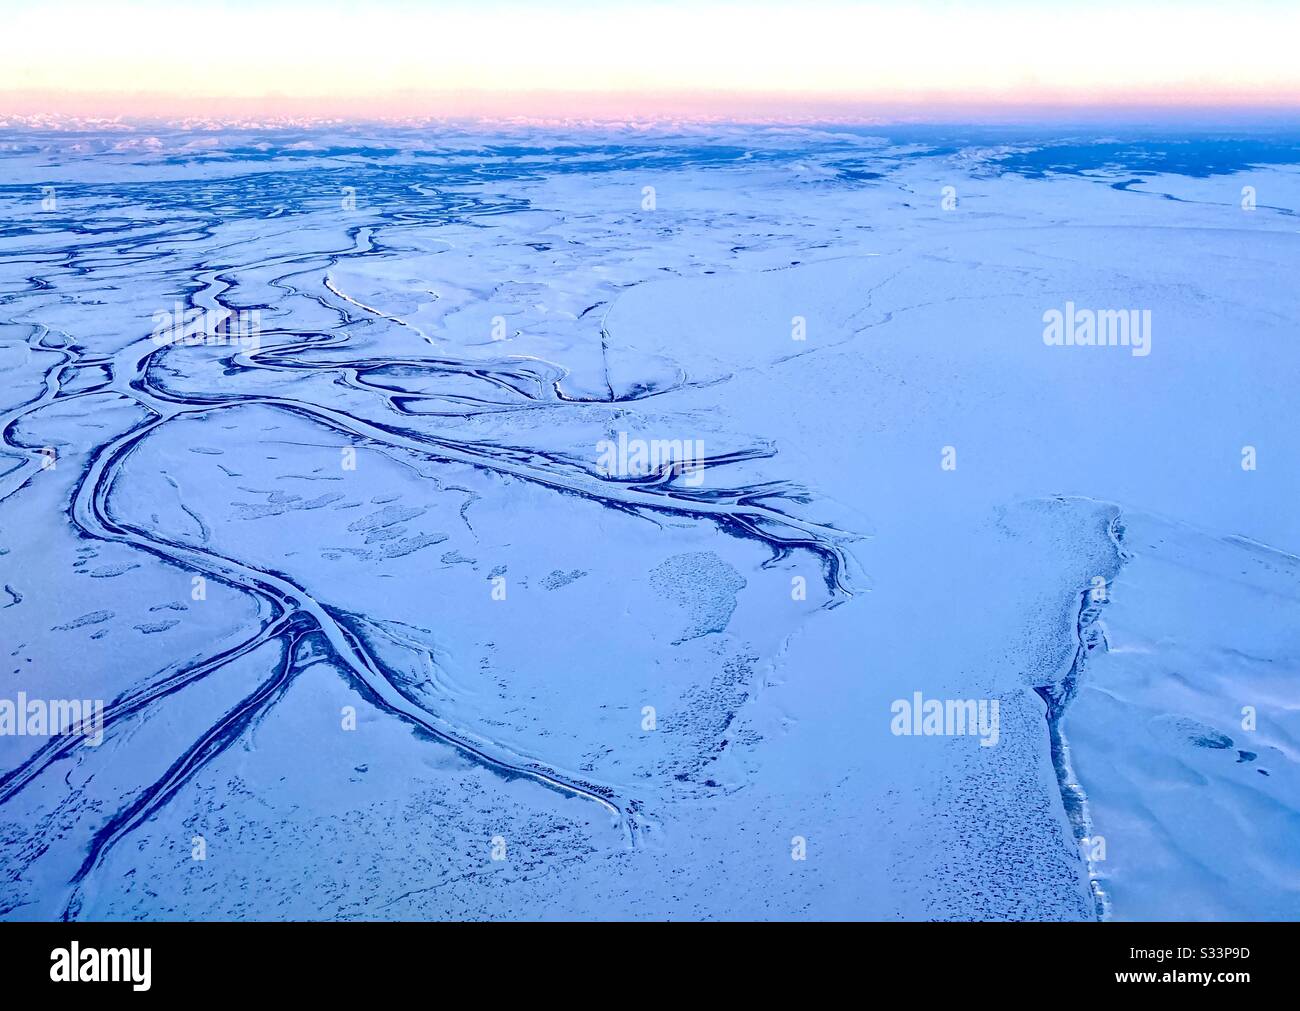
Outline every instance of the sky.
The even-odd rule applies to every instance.
[[[558,117],[919,118],[1075,109],[1226,108],[1262,110],[1300,108],[1300,1],[1139,0],[850,3],[827,0],[503,2],[499,0],[372,0],[353,3],[294,0],[103,0],[0,0],[0,112],[146,116],[240,114],[374,118],[426,116]]]

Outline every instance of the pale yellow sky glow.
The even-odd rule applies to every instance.
[[[1300,105],[1300,4],[1221,6],[1026,4],[1015,3],[896,5],[866,4],[407,4],[201,3],[193,5],[57,3],[3,9],[5,30],[0,43],[0,110],[170,115],[225,104],[274,111],[378,115],[538,112],[629,111],[735,111],[761,102],[778,112],[824,102],[906,104],[931,100],[959,104],[1111,103]]]

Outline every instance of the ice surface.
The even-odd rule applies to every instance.
[[[145,143],[51,130],[0,130],[0,638],[9,662],[1,698],[103,700],[103,738],[0,733],[0,914],[8,918],[1295,918],[1300,912],[1299,560],[1296,283],[1300,171],[1293,139],[1057,138],[1031,133],[880,129],[210,131],[202,138],[156,127]],[[1150,311],[1150,350],[1045,344],[1044,314],[1065,308]],[[997,737],[891,731],[893,706],[916,699],[996,703]],[[189,340],[154,340],[179,307]],[[619,467],[601,464],[601,444],[625,447]]]

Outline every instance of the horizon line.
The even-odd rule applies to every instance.
[[[150,123],[219,119],[300,120],[355,125],[442,121],[502,122],[717,123],[792,125],[963,125],[1172,122],[1206,121],[1207,125],[1262,124],[1293,120],[1300,126],[1300,96],[1290,92],[1200,91],[1149,91],[1102,95],[1040,91],[1029,95],[1004,93],[956,96],[946,92],[858,95],[741,91],[590,91],[536,89],[525,93],[477,89],[405,91],[352,97],[269,94],[257,96],[185,95],[143,91],[0,90],[0,119],[78,119],[125,123]]]

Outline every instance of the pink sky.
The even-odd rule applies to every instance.
[[[184,5],[138,0],[101,4],[76,0],[48,0],[7,13],[0,43],[0,113],[151,117],[214,116],[384,118],[480,116],[494,118],[978,119],[1164,115],[1218,108],[1253,115],[1300,108],[1300,3],[1249,0],[1229,5],[1190,0],[1059,2],[924,0],[909,4],[700,0],[516,3],[509,0],[344,3],[339,0],[195,0]]]

